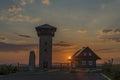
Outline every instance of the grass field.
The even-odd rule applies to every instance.
[[[120,80],[120,64],[116,64],[110,65],[112,64],[107,64],[103,66],[103,73],[113,80]]]

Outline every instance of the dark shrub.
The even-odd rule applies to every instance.
[[[10,65],[1,65],[0,68],[0,75],[7,75],[8,74],[17,72],[17,67]]]
[[[112,71],[111,77],[112,75],[112,80],[120,80],[120,69],[114,68]]]

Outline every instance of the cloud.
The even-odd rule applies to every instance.
[[[120,29],[115,29],[114,32],[116,33],[120,33]]]
[[[69,31],[71,29],[67,28],[65,28],[60,31]]]
[[[100,34],[99,38],[105,40],[111,40],[116,42],[120,42],[120,29],[118,28],[114,29],[103,29],[100,33]]]
[[[50,0],[42,0],[42,3],[48,5],[50,4]]]
[[[22,6],[26,5],[26,1],[25,0],[21,0],[20,5]]]
[[[27,38],[33,38],[31,36],[23,34],[20,34],[16,32],[12,33],[20,37]]]
[[[108,33],[112,31],[112,29],[105,29],[101,31],[104,33]]]
[[[20,39],[17,39],[13,42],[17,44],[22,44],[28,42],[28,41]]]
[[[63,47],[72,46],[72,45],[66,42],[62,41],[61,41],[57,43],[52,44],[55,46],[62,46]]]
[[[88,31],[81,29],[76,32],[82,33],[86,33]]]
[[[103,35],[99,37],[99,39],[106,40],[111,40],[116,42],[120,42],[120,35]]]
[[[105,52],[112,51],[114,49],[112,48],[101,48],[103,49],[98,49],[95,51]]]
[[[18,36],[26,38],[31,38],[31,36],[27,35],[18,35]]]
[[[8,39],[3,36],[0,36],[0,42],[3,42],[7,40]]]
[[[21,0],[20,3],[21,6],[24,6],[28,3],[33,3],[35,1],[33,0]]]
[[[92,23],[96,23],[97,21],[97,19],[92,19]]]
[[[108,35],[120,34],[120,29],[118,28],[114,29],[103,29],[102,32],[103,34]]]
[[[120,42],[120,35],[117,37],[113,37],[107,38],[110,40],[117,41],[115,42]]]
[[[39,22],[42,21],[38,18],[30,18],[26,21],[33,23],[35,22]]]
[[[0,21],[3,21],[5,18],[2,16],[0,16]]]
[[[35,44],[12,44],[8,43],[0,42],[0,51],[3,52],[7,52],[11,51],[11,52],[24,51],[34,49],[38,46]]]
[[[33,3],[34,0],[27,0],[31,3]]]
[[[100,8],[103,9],[105,9],[107,5],[105,4],[101,4]]]
[[[20,7],[13,6],[9,8],[8,11],[11,12],[19,12],[23,10],[21,7]]]
[[[31,23],[38,22],[42,21],[38,18],[33,18],[29,16],[25,16],[20,14],[9,18],[8,17],[8,21],[15,22],[30,22]]]

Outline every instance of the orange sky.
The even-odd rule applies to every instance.
[[[1,54],[0,59],[0,63],[3,64],[7,64],[5,63],[12,64],[20,63],[24,64],[28,64],[29,58],[29,54],[30,50],[26,51],[14,52],[4,52],[0,53]],[[69,62],[68,59],[68,57],[73,55],[75,52],[81,48],[83,47],[80,47],[72,46],[66,47],[54,46],[53,49],[53,63],[58,62],[63,62],[61,63],[68,62]],[[99,60],[98,63],[100,63],[112,58],[116,58],[118,57],[119,59],[119,53],[118,51],[120,50],[116,50],[112,52],[108,53],[107,53],[103,51],[99,51],[95,50],[95,49],[94,45],[92,49],[92,46],[91,48],[96,54],[102,58],[102,60]],[[36,54],[35,52],[36,58],[36,64],[40,63],[37,61],[39,61],[39,57],[38,50],[35,50]],[[116,60],[116,63],[120,63],[117,61],[120,59]]]
[[[120,8],[120,0],[0,0],[0,64],[9,63],[19,63],[17,62],[28,64],[29,53],[31,50],[35,50],[36,54],[36,63],[38,63],[38,40],[39,42],[38,37],[34,27],[36,27],[43,24],[49,24],[58,28],[53,39],[53,62],[68,62],[67,60],[68,56],[72,56],[75,52],[83,47],[89,46],[97,55],[101,57],[103,61],[113,58],[116,63],[120,63]]]

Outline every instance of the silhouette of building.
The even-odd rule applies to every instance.
[[[35,71],[35,52],[34,51],[30,51],[29,60],[29,71]]]
[[[101,58],[94,53],[89,47],[83,47],[83,48],[79,50],[72,56],[72,60],[71,61],[72,67],[77,68],[96,68],[96,60],[101,59]]]
[[[56,33],[56,27],[52,26],[48,24],[46,24],[36,27],[37,34],[39,38],[39,66],[41,69],[46,68],[51,68],[52,66],[52,36],[53,38],[55,31]]]

